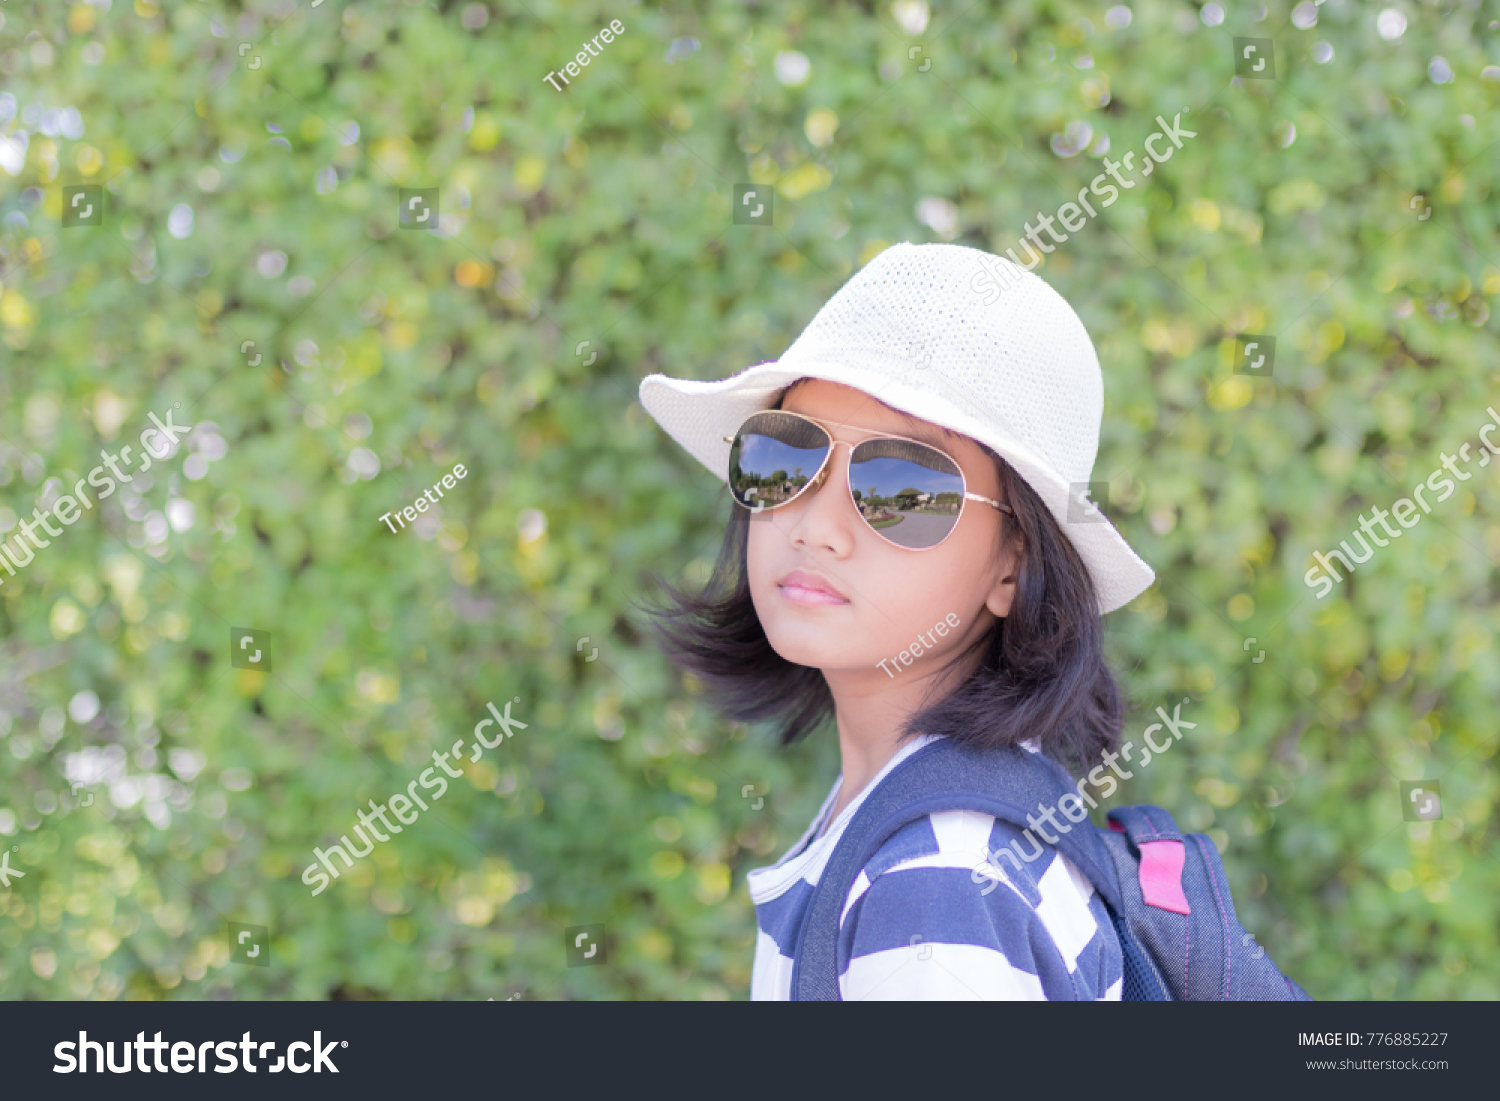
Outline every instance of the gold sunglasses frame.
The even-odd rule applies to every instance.
[[[924,441],[837,422],[824,422],[806,415],[786,410],[766,409],[756,411],[745,418],[734,436],[721,437],[731,445],[751,419],[765,413],[775,413],[804,421],[820,429],[828,438],[827,452],[814,475],[791,498],[757,509],[751,509],[739,502],[731,485],[731,498],[737,506],[753,514],[772,511],[817,492],[827,480],[829,464],[837,447],[842,445],[850,448],[851,457],[850,474],[846,479],[850,503],[858,510],[858,502],[853,498],[852,469],[852,456],[857,447],[873,439],[898,441],[916,445],[936,453],[946,459],[958,473],[963,487],[959,513],[955,518],[954,530],[962,515],[963,501],[973,501],[986,504],[1003,514],[1014,515],[1014,510],[1007,504],[969,491],[966,478],[959,463],[944,450]],[[855,444],[833,438],[829,426],[847,428],[864,433],[870,438]],[[938,548],[952,533],[951,529],[939,542],[927,547],[906,547],[896,543],[871,525],[861,512],[861,517],[872,532],[890,545],[906,550],[922,551]]]

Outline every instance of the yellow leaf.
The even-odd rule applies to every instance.
[[[381,169],[394,180],[404,181],[410,169],[411,145],[409,140],[403,137],[381,139],[371,145],[371,155]]]
[[[685,865],[683,858],[680,853],[673,850],[663,850],[654,853],[649,862],[652,873],[659,878],[666,880],[672,880],[681,873]]]
[[[1146,321],[1142,328],[1141,339],[1143,346],[1154,352],[1164,352],[1170,350],[1172,343],[1172,332],[1166,322],[1153,318]]]
[[[86,621],[84,615],[74,602],[67,598],[62,598],[53,607],[50,617],[50,626],[55,638],[64,639],[79,632],[84,628]]]
[[[379,338],[373,333],[366,333],[347,346],[345,359],[339,370],[339,378],[347,385],[354,385],[379,372],[382,365],[382,353]]]
[[[419,337],[419,331],[416,325],[405,321],[391,324],[388,331],[388,342],[393,351],[401,351],[414,345]]]
[[[699,883],[697,893],[698,898],[705,903],[711,905],[721,901],[728,895],[731,883],[730,869],[724,863],[713,863],[696,868]]]
[[[0,300],[0,321],[9,326],[28,327],[35,323],[35,311],[29,302],[16,291],[9,291]]]
[[[839,124],[837,113],[825,108],[819,108],[812,111],[807,115],[804,126],[804,131],[809,141],[815,146],[824,146],[830,143]]]
[[[475,119],[469,134],[469,146],[476,151],[485,151],[494,147],[497,143],[501,134],[501,129],[498,123],[486,114],[478,114]]]
[[[652,929],[638,936],[635,943],[643,954],[652,959],[659,961],[664,961],[670,958],[672,950],[672,944],[669,938],[659,930]]]
[[[1208,396],[1210,406],[1219,411],[1229,411],[1240,408],[1247,404],[1253,396],[1253,388],[1244,375],[1235,375],[1210,388]]]
[[[529,155],[519,159],[513,174],[513,181],[518,190],[528,197],[539,190],[545,177],[546,163],[544,159],[535,155]]]
[[[81,174],[86,177],[96,174],[103,166],[103,157],[99,150],[89,144],[80,144],[75,149],[75,162]]]
[[[813,192],[824,190],[832,183],[832,173],[821,165],[813,163],[805,163],[785,176],[777,183],[777,189],[789,199],[797,200]]]

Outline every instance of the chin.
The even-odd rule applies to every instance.
[[[849,644],[851,632],[847,627],[800,622],[792,622],[773,620],[769,622],[763,616],[762,625],[772,649],[785,660],[793,664],[822,669],[843,666],[846,662],[842,650]]]
[[[822,668],[828,664],[828,656],[826,651],[804,639],[789,643],[784,639],[771,639],[772,647],[780,657],[792,664],[814,668]]]

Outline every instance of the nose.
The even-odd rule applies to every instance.
[[[852,453],[852,446],[836,440],[827,462],[815,481],[801,497],[787,508],[793,513],[787,535],[794,548],[827,549],[837,557],[847,556],[854,547],[856,530],[854,526],[861,521],[846,490],[849,460]]]

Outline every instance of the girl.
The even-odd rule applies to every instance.
[[[1080,773],[1119,741],[1121,699],[1102,653],[1102,616],[1145,590],[1155,577],[1087,498],[1102,413],[1102,380],[1095,350],[1076,313],[1044,281],[1003,259],[961,246],[899,244],[878,255],[829,300],[781,359],[709,384],[651,375],[641,383],[641,403],[672,436],[727,484],[737,505],[711,578],[698,596],[672,590],[657,630],[669,655],[700,678],[731,720],[776,720],[785,745],[834,718],[843,768],[808,831],[777,864],[748,876],[759,928],[751,991],[753,999],[788,999],[797,940],[812,887],[859,806],[903,760],[937,738],[985,749],[1020,746]],[[1121,948],[1102,901],[1071,859],[1050,846],[1018,868],[999,868],[988,854],[1010,844],[1044,845],[1008,824],[976,811],[948,810],[921,818],[889,838],[866,863],[844,900],[838,930],[839,988],[844,998],[1119,999]],[[1006,276],[1004,293],[982,297],[973,288],[998,270]]]

